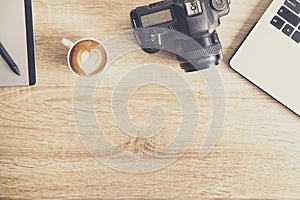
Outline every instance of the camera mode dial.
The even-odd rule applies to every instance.
[[[226,7],[226,2],[227,4],[226,0],[211,0],[212,7],[216,10],[221,11],[225,9]]]

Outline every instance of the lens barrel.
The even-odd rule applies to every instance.
[[[181,62],[180,67],[186,72],[191,72],[198,71],[219,65],[223,58],[222,46],[219,39],[216,30],[213,33],[199,39],[195,39],[194,41],[182,41],[177,43],[177,50],[178,54],[184,56],[177,56],[177,59]],[[195,41],[197,42],[195,45]]]

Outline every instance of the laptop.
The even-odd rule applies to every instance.
[[[251,31],[234,55],[230,61],[230,67],[240,74],[298,115],[300,116],[300,0],[273,0],[271,4],[264,14]]]

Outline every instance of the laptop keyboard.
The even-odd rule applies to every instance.
[[[274,16],[270,23],[277,29],[282,31],[285,35],[289,37],[294,41],[299,44],[300,42],[300,16],[299,18],[300,10],[300,0],[286,0],[283,6],[278,11],[276,16]]]

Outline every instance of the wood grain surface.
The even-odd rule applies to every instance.
[[[150,123],[149,110],[153,104],[159,104],[165,109],[166,123],[162,131],[155,136],[147,139],[134,138],[122,132],[114,120],[111,103],[114,89],[122,76],[139,65],[147,63],[159,63],[171,66],[189,81],[199,101],[199,112],[200,120],[197,135],[192,144],[179,160],[167,167],[151,173],[137,174],[121,172],[99,162],[89,153],[81,141],[76,129],[76,125],[73,115],[73,93],[76,77],[68,68],[66,61],[67,49],[59,42],[63,36],[74,41],[84,37],[91,37],[102,41],[131,29],[129,15],[131,9],[152,2],[148,0],[133,1],[107,0],[33,0],[35,27],[37,72],[38,84],[33,88],[0,88],[0,199],[186,199],[300,199],[300,119],[286,108],[249,83],[229,68],[228,61],[250,29],[263,13],[271,1],[267,0],[233,0],[231,6],[231,14],[221,19],[222,25],[218,30],[224,49],[225,58],[219,68],[226,94],[226,116],[220,139],[210,154],[204,159],[199,159],[199,151],[210,124],[212,107],[211,96],[203,79],[199,78],[199,73],[185,74],[181,71],[174,56],[166,53],[148,55],[139,50],[126,54],[115,61],[105,74],[95,93],[96,117],[105,134],[113,144],[129,152],[140,154],[160,150],[171,141],[180,125],[180,105],[174,95],[164,87],[156,85],[148,85],[137,90],[132,97],[129,106],[132,122],[139,126],[143,127]],[[163,159],[173,156],[171,154],[158,159]]]

